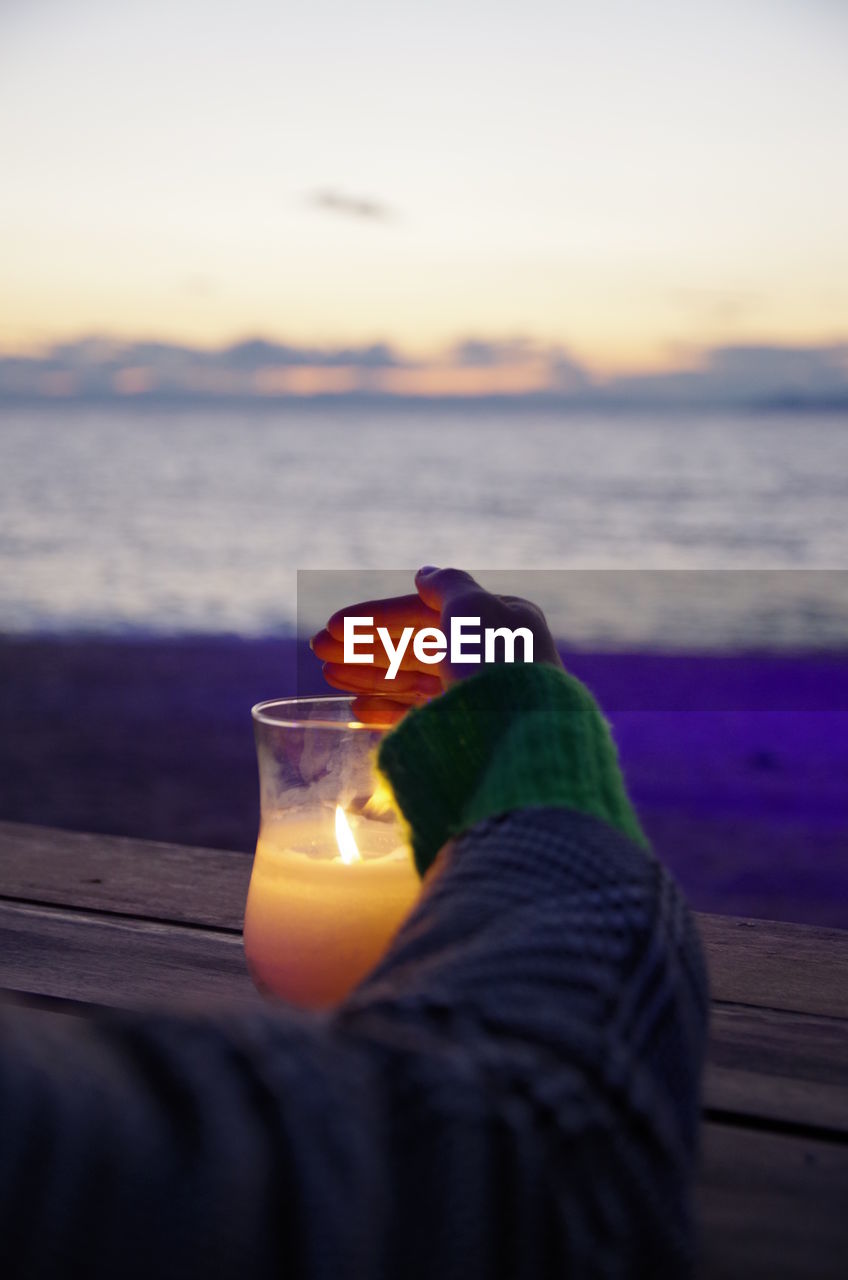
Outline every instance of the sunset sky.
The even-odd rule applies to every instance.
[[[133,6],[98,0],[4,0],[0,5],[0,349],[10,355],[88,334],[213,346],[255,336],[305,345],[389,343],[439,368],[440,352],[461,338],[522,339],[563,349],[599,374],[675,366],[699,348],[736,343],[830,344],[848,339],[848,5],[841,0],[594,0],[590,3],[429,0],[427,4],[346,0],[147,1]]]

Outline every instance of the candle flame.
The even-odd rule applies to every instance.
[[[347,865],[360,861],[361,857],[356,842],[345,813],[341,806],[337,804],[335,815],[335,829],[337,842],[342,862]]]

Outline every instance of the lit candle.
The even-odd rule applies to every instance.
[[[374,966],[419,894],[420,883],[407,847],[398,844],[399,829],[394,822],[374,821],[363,813],[348,817],[341,806],[324,806],[281,813],[262,821],[247,901],[244,926],[245,954],[255,984],[296,1004],[317,1007],[332,1005],[344,997]]]

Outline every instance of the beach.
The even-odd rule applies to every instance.
[[[612,723],[628,785],[656,851],[676,875],[697,910],[848,927],[848,654],[719,654],[597,653],[564,651],[566,666],[589,684]],[[99,636],[0,637],[0,819],[252,852],[257,833],[258,790],[249,707],[259,700],[297,693],[326,692],[318,664],[289,637],[243,638],[224,636]]]

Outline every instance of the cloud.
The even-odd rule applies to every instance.
[[[792,348],[763,345],[725,346],[710,351],[705,370],[706,377],[728,389],[774,395],[800,393],[835,394],[848,388],[848,343],[819,347]]]
[[[394,215],[389,206],[373,198],[353,195],[330,188],[316,190],[308,195],[307,202],[311,207],[324,211],[360,220],[390,220]]]
[[[545,371],[541,383],[547,390],[557,393],[582,391],[590,386],[591,380],[586,369],[562,346],[541,344],[523,336],[496,341],[467,338],[455,344],[449,351],[451,362],[459,367],[492,370],[507,368],[540,367]]]
[[[214,350],[160,342],[121,342],[94,336],[56,345],[40,356],[0,356],[0,399],[56,397],[99,398],[160,395],[188,399],[195,397],[233,397],[276,394],[319,394],[325,384],[328,391],[366,389],[369,371],[393,368],[403,361],[388,344],[380,343],[342,347],[310,347],[279,343],[256,337]],[[342,377],[338,371],[350,371]]]
[[[274,343],[256,337],[207,354],[207,359],[217,367],[246,371],[288,366],[381,368],[394,366],[402,361],[389,345],[382,343],[334,348],[305,347]]]
[[[465,367],[483,368],[512,363],[526,359],[540,349],[524,337],[515,337],[497,341],[469,338],[460,341],[453,345],[449,353],[452,363]]]
[[[715,406],[790,406],[794,404],[848,404],[848,342],[819,346],[794,346],[762,344],[740,344],[715,347],[704,352],[695,367],[687,370],[611,379],[603,388],[604,398],[636,404]]]
[[[495,397],[578,406],[658,408],[715,408],[773,406],[848,407],[848,342],[816,346],[726,345],[704,350],[686,369],[597,380],[565,347],[518,336],[497,340],[468,336],[428,359],[412,358],[386,342],[334,347],[284,343],[257,336],[214,349],[152,341],[125,342],[94,336],[55,345],[40,354],[0,356],[0,403],[37,399],[121,400],[166,398],[179,401],[287,398],[317,396],[459,398]]]

